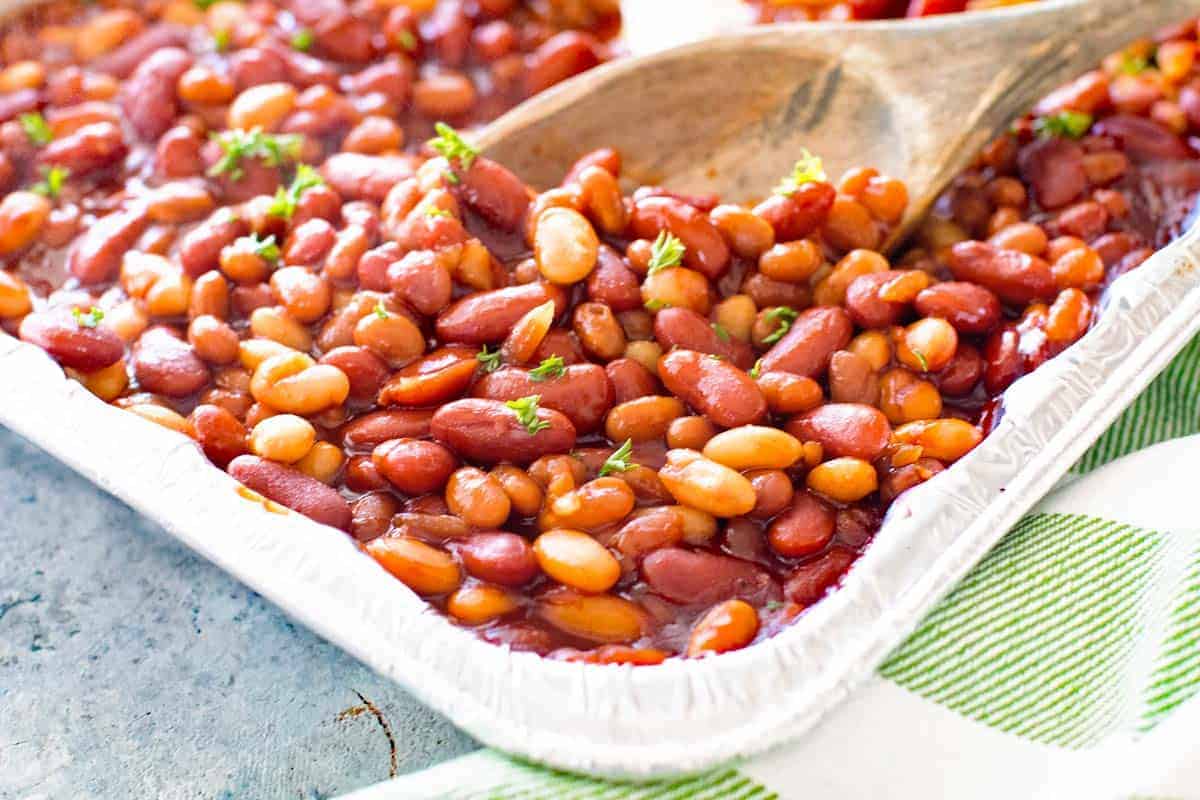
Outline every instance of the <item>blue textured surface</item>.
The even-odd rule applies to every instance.
[[[304,799],[331,797],[474,749],[472,740],[388,681],[287,619],[281,612],[182,546],[154,524],[7,430],[0,428],[0,798],[137,798]]]

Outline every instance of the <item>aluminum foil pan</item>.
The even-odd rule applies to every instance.
[[[490,645],[446,621],[339,533],[248,497],[231,478],[208,463],[189,439],[97,400],[39,349],[0,333],[0,421],[159,523],[187,545],[233,574],[307,626],[397,682],[486,744],[555,767],[619,777],[650,777],[695,771],[761,752],[801,735],[863,680],[920,619],[1062,475],[1200,328],[1200,227],[1196,227],[1112,285],[1099,322],[1081,341],[1008,389],[999,427],[973,453],[896,502],[874,542],[847,575],[841,587],[773,639],[716,658],[635,668],[562,663]]]

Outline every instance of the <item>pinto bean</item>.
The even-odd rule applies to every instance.
[[[230,475],[248,488],[319,523],[344,530],[350,530],[352,515],[349,505],[335,489],[290,467],[249,454],[237,456],[229,463],[227,470]]]
[[[762,419],[767,414],[767,402],[755,381],[744,372],[725,360],[688,350],[674,350],[659,359],[659,376],[670,391],[719,425],[730,428],[753,423]]]
[[[537,420],[549,426],[532,434],[519,420],[516,412],[501,401],[472,398],[454,401],[443,406],[434,413],[430,425],[432,436],[470,461],[491,464],[507,461],[519,464],[527,464],[544,455],[569,451],[574,446],[576,435],[575,427],[566,416],[549,408],[541,407],[536,412]]]
[[[219,466],[224,467],[235,458],[248,452],[247,439],[247,431],[240,421],[229,411],[217,405],[201,404],[196,407],[189,416],[197,440],[207,456]]]
[[[659,470],[659,477],[669,492],[682,504],[719,517],[738,517],[750,512],[756,504],[757,497],[751,482],[738,472],[690,450],[672,450],[667,453],[667,463]]]

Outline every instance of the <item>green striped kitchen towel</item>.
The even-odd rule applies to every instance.
[[[1024,518],[880,667],[876,677],[801,740],[752,761],[686,779],[645,784],[612,783],[545,770],[486,750],[350,795],[345,800],[655,800],[765,798],[817,800],[1008,800],[1025,799],[1200,800],[1200,699],[1191,700],[1200,688],[1200,529],[1191,500],[1200,461],[1200,383],[1200,341],[1195,339],[1078,463],[1075,477]]]

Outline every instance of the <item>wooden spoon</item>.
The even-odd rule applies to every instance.
[[[906,181],[910,194],[909,211],[891,243],[901,240],[944,188],[993,136],[1050,90],[1092,68],[1107,54],[1166,25],[1200,12],[1200,0],[1046,0],[994,11],[957,14],[916,21],[775,25],[741,30],[650,55],[619,60],[586,73],[520,105],[484,129],[478,139],[483,150],[537,187],[555,186],[574,159],[597,147],[613,146],[623,154],[626,178],[641,184],[665,183],[683,192],[715,191],[734,201],[764,197],[788,173],[804,147],[821,156],[831,177],[854,165],[868,165]]]

